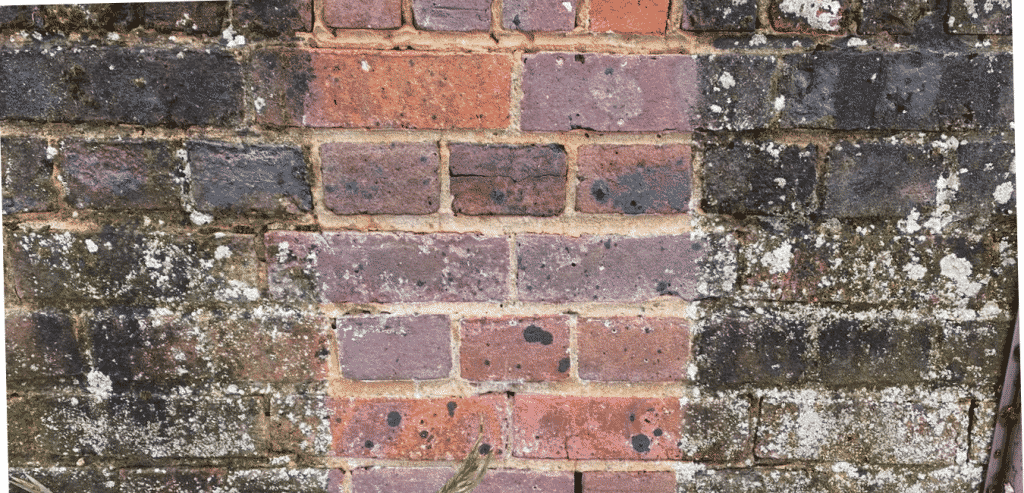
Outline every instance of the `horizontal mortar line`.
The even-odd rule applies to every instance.
[[[576,316],[584,318],[628,317],[643,316],[649,317],[686,318],[687,312],[693,304],[682,299],[665,296],[654,300],[639,302],[575,302],[555,303],[533,302],[443,302],[421,303],[355,303],[323,304],[319,307],[320,313],[328,317],[345,317],[372,316],[451,315],[461,318],[492,318],[497,317]]]
[[[628,398],[666,398],[671,399],[691,397],[691,390],[696,387],[696,383],[684,380],[681,375],[679,380],[659,382],[593,381],[541,381],[537,382],[495,381],[472,382],[462,379],[445,378],[430,380],[362,381],[334,377],[327,379],[326,396],[337,399],[372,399],[376,398],[397,399],[441,399],[455,397],[472,397],[490,394],[514,393],[518,395],[532,395],[558,397],[576,397],[599,398],[605,397]]]
[[[681,462],[686,463],[690,462],[661,460],[651,461],[640,461],[624,459],[535,459],[510,457],[495,458],[490,462],[489,471],[500,470],[522,470],[532,472],[569,472],[573,471],[588,472],[592,471],[609,472],[674,472]],[[435,461],[388,459],[371,459],[336,457],[329,457],[324,462],[328,467],[344,469],[350,471],[354,469],[375,467],[394,468],[432,468],[447,469],[461,465],[461,460],[448,461],[440,460]]]

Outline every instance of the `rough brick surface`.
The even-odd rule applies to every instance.
[[[73,321],[68,315],[57,312],[34,311],[26,312],[13,312],[9,307],[5,319],[5,346],[7,382],[9,386],[20,380],[43,379],[66,377],[82,374],[85,368],[84,356],[75,336]]]
[[[757,18],[757,2],[753,0],[747,0],[736,2],[723,2],[715,0],[686,0],[683,4],[683,19],[682,26],[683,30],[704,31],[753,31],[756,26]]]
[[[580,147],[578,163],[580,182],[578,186],[576,209],[583,212],[598,213],[616,212],[628,214],[675,213],[688,211],[692,184],[691,154],[689,146],[679,145],[653,146],[647,145],[596,145]]]
[[[176,3],[172,2],[162,3],[149,3],[144,6],[146,27],[164,31],[179,31],[218,35],[220,34],[223,23],[227,20],[228,14],[227,10],[228,2],[220,2],[202,1],[200,2]]]
[[[701,205],[705,212],[731,214],[783,214],[807,211],[812,204],[817,178],[816,164],[817,148],[813,145],[804,146],[779,144],[771,142],[729,141],[708,143],[704,146],[702,183],[704,190]]]
[[[71,206],[82,209],[108,209],[112,210],[147,209],[180,210],[182,206],[180,198],[184,179],[181,161],[175,157],[172,148],[164,143],[154,141],[114,142],[67,140],[61,143],[60,178],[67,188],[67,201]]]
[[[714,130],[748,130],[764,128],[770,124],[781,109],[779,99],[773,99],[772,80],[777,70],[777,58],[773,56],[763,56],[727,54],[723,55],[697,57],[698,71],[698,81],[702,102],[695,109],[699,117],[699,127]]]
[[[529,146],[450,144],[450,154],[451,192],[453,196],[453,212],[474,215],[490,214],[551,216],[560,213],[564,207],[566,160],[565,149],[561,145]]]
[[[97,47],[81,46],[47,54],[37,47],[0,50],[0,118],[46,121],[124,123],[147,125],[163,124],[180,125],[231,125],[240,121],[242,100],[241,68],[235,58],[216,47],[194,49],[128,48],[116,46]]]
[[[807,2],[788,0],[774,0],[769,9],[769,16],[774,29],[785,32],[831,32],[837,34],[846,23],[845,17],[850,7],[849,0],[840,0],[829,2]]]
[[[836,464],[824,464],[810,468],[789,469],[763,468],[705,470],[695,473],[693,479],[682,483],[680,493],[747,491],[763,493],[822,493],[839,491],[848,492],[893,491],[975,491],[981,486],[982,468],[974,465],[954,466],[940,468],[857,466],[840,463]]]
[[[0,29],[9,29],[13,30],[18,29],[28,29],[34,26],[33,17],[34,7],[30,6],[2,6],[0,9]]]
[[[862,34],[878,34],[886,32],[892,35],[905,35],[914,33],[917,22],[934,8],[931,0],[864,0],[862,6],[862,20],[857,31]]]
[[[803,378],[809,364],[807,355],[808,331],[806,321],[793,319],[782,315],[763,315],[749,312],[739,312],[734,316],[719,316],[705,322],[693,343],[698,370],[697,379],[701,384],[712,386],[749,383],[783,385],[797,382]]]
[[[48,144],[46,140],[27,137],[2,137],[0,141],[0,149],[3,178],[2,186],[3,202],[3,214],[9,214],[23,212],[47,211],[55,208],[58,191],[52,180],[53,165],[48,155]]]
[[[634,238],[614,236],[595,236],[572,238],[549,235],[522,235],[517,237],[518,269],[517,277],[520,299],[533,301],[639,301],[667,295],[691,299],[700,297],[698,290],[701,274],[700,262],[709,248],[708,244],[681,236]]]
[[[948,25],[949,32],[956,34],[1003,35],[1012,35],[1011,8],[1011,3],[1002,1],[979,3],[969,0],[952,0],[950,3]]]
[[[401,27],[401,2],[397,0],[376,1],[367,3],[354,0],[330,0],[324,4],[324,21],[329,27],[344,28],[369,29],[389,29]]]
[[[388,493],[398,491],[409,493],[432,493],[440,489],[454,473],[453,469],[443,468],[382,468],[364,469],[360,468],[353,471],[352,485],[354,493]],[[534,491],[542,493],[561,493],[573,489],[573,475],[569,472],[544,472],[521,470],[489,469],[473,492],[496,493],[508,491]]]
[[[573,460],[584,459],[669,460],[681,458],[677,443],[680,436],[680,409],[678,399],[655,398],[571,397],[517,394],[514,398],[513,421],[515,425],[513,432],[514,457],[551,459],[560,458]]]
[[[682,433],[679,446],[684,459],[719,463],[738,462],[750,459],[754,436],[754,415],[749,397],[735,393],[705,393],[699,398],[681,398],[683,411]]]
[[[434,379],[448,376],[452,363],[450,349],[451,331],[448,317],[440,314],[403,317],[345,317],[336,320],[341,370],[346,379],[370,380]]]
[[[695,61],[690,56],[668,55],[657,56],[553,53],[541,53],[524,56],[522,115],[522,130],[560,131],[581,128],[603,131],[623,131],[690,130],[697,97],[697,73]]]
[[[576,16],[579,0],[564,1],[556,0],[510,0],[502,3],[502,26],[506,29],[531,32],[542,31],[571,31],[575,26]]]
[[[8,468],[10,477],[19,478],[30,476],[54,491],[73,491],[87,493],[121,493],[117,488],[117,470],[94,467],[54,467],[50,468],[32,467],[12,467]]]
[[[238,145],[216,142],[193,141],[187,144],[187,157],[191,172],[191,193],[196,210],[213,213],[228,213],[297,214],[312,210],[312,200],[306,163],[301,149],[294,146],[260,145]]]
[[[332,411],[331,426],[334,454],[343,457],[364,457],[413,460],[462,460],[479,436],[481,452],[492,451],[497,458],[506,455],[503,433],[507,425],[506,420],[507,402],[504,395],[488,394],[474,397],[439,399],[329,399],[329,405]]]
[[[603,381],[682,381],[690,355],[690,335],[688,322],[683,319],[655,318],[623,318],[608,319],[582,318],[578,320],[579,374],[581,379]]]
[[[621,472],[587,471],[582,473],[582,493],[617,493],[631,491],[644,491],[652,493],[676,493],[676,480],[674,472],[661,471],[655,472]]]
[[[568,316],[550,317],[507,317],[491,319],[478,318],[461,321],[461,377],[471,381],[555,381],[568,379],[570,369]]]
[[[312,0],[233,0],[231,3],[233,16],[232,21],[235,26],[247,32],[269,35],[280,34],[288,35],[298,31],[310,31],[312,27]]]
[[[966,142],[959,144],[957,151],[957,160],[960,166],[957,173],[959,184],[954,205],[965,212],[983,215],[992,212],[1011,215],[1016,214],[1015,170],[1013,164],[1015,152],[1013,146],[1006,142],[995,140],[990,141]]]
[[[416,28],[432,31],[487,31],[490,27],[490,10],[491,2],[487,0],[413,0],[413,11]]]
[[[593,0],[590,7],[590,31],[595,32],[610,32],[636,34],[663,34],[666,28],[669,4],[668,0],[641,0],[637,1],[619,0]]]
[[[426,214],[438,211],[440,190],[438,175],[440,160],[437,145],[425,143],[392,143],[388,145],[368,144],[331,143],[320,146],[325,205],[334,212],[340,214]]]
[[[843,141],[834,146],[829,152],[829,169],[825,181],[824,213],[838,217],[904,217],[914,210],[929,212],[934,209],[940,180],[945,171],[942,155],[925,146],[899,145],[888,142],[867,143]]]
[[[265,238],[269,258],[268,271],[271,295],[279,298],[302,299],[331,302],[489,301],[505,299],[507,288],[508,241],[504,238],[457,234],[416,235],[405,233],[360,234],[356,233],[326,233],[322,234],[271,232]]]
[[[340,53],[322,50],[283,50],[259,54],[255,69],[258,122],[271,124],[318,127],[467,128],[503,128],[508,125],[511,91],[511,60],[507,55],[477,54],[450,55],[390,52]]]

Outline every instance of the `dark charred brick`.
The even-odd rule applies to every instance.
[[[240,121],[242,99],[241,70],[237,60],[218,48],[192,49],[127,48],[116,46],[96,47],[83,46],[45,53],[39,48],[0,50],[0,118],[60,122],[100,122],[148,125],[231,125]]]
[[[699,127],[714,130],[748,130],[764,128],[771,122],[779,112],[776,100],[772,98],[772,81],[777,69],[777,58],[773,56],[739,55],[724,54],[712,56],[697,56],[701,104],[693,109],[699,114]]]
[[[859,34],[879,34],[884,32],[894,35],[903,35],[914,34],[917,23],[923,17],[931,12],[935,7],[935,0],[863,0],[862,9],[862,20],[858,29]]]
[[[746,395],[728,393],[702,393],[700,398],[683,398],[683,421],[680,447],[684,459],[720,463],[739,462],[749,458],[754,436],[753,417],[751,402]]]
[[[441,315],[422,315],[418,316],[400,316],[348,317],[336,319],[341,371],[346,378],[361,380],[418,380],[444,378],[448,376],[452,365],[450,344],[451,334],[448,317]]]
[[[811,207],[816,183],[816,170],[817,148],[813,145],[806,146],[778,144],[770,142],[728,141],[707,143],[704,147],[703,168],[703,179],[704,195],[702,199],[702,207],[705,212],[728,214],[783,214],[806,211]]]
[[[34,28],[33,14],[37,7],[27,6],[17,6],[10,5],[0,7],[0,29],[5,30],[22,30]]]
[[[530,32],[545,31],[565,32],[573,30],[575,26],[576,14],[578,7],[578,0],[563,2],[544,0],[508,0],[502,4],[502,24],[505,29]]]
[[[393,29],[401,26],[401,16],[402,8],[400,0],[387,0],[368,3],[355,0],[330,0],[324,4],[324,21],[329,27],[352,29]]]
[[[188,160],[191,167],[191,192],[197,210],[214,213],[298,214],[312,210],[312,197],[308,180],[308,169],[301,149],[294,146],[264,145],[237,145],[225,143],[194,141],[187,144]]]
[[[583,212],[618,212],[628,214],[657,213],[676,213],[688,211],[692,184],[691,155],[689,146],[679,145],[658,146],[640,145],[596,145],[580,147],[578,160],[579,166],[578,176],[581,180],[578,186],[576,209]]]
[[[964,210],[981,214],[994,213],[1006,215],[1016,214],[1015,176],[1013,162],[1015,154],[1013,145],[1007,142],[995,140],[993,141],[969,142],[960,143],[956,155],[960,170],[958,174],[959,186],[956,196],[956,205]]]
[[[58,191],[52,180],[53,165],[48,156],[48,144],[46,140],[27,137],[2,137],[0,141],[0,153],[2,161],[3,182],[2,186],[3,200],[3,214],[9,214],[23,212],[36,212],[52,210],[56,207],[56,203]]]
[[[842,141],[830,150],[826,177],[823,209],[826,214],[838,217],[906,217],[912,210],[929,211],[935,207],[938,179],[945,174],[942,155],[922,145],[896,144],[889,142],[850,142]]]
[[[841,30],[849,21],[845,18],[850,6],[849,0],[839,0],[828,2],[795,2],[783,0],[773,0],[769,8],[769,17],[773,28],[777,31],[811,33],[819,32],[841,34]]]
[[[152,470],[140,470],[122,469],[118,471],[120,490],[126,493],[130,491],[146,491],[164,493],[187,491],[205,492],[214,490],[224,486],[224,478],[226,471],[219,469],[199,469],[165,468]]]
[[[949,33],[958,34],[1001,35],[1012,35],[1011,8],[1011,3],[1007,1],[987,1],[982,3],[971,0],[950,0],[948,27]]]
[[[312,67],[312,55],[309,51],[293,50],[258,50],[252,55],[251,69],[255,84],[255,96],[252,102],[256,111],[256,119],[258,123],[280,126],[298,125],[302,122],[305,112],[305,97],[314,78]]]
[[[490,8],[491,4],[489,0],[413,0],[412,4],[415,24],[417,28],[430,31],[488,31],[490,27]]]
[[[700,31],[754,31],[757,21],[757,2],[753,0],[748,0],[741,2],[724,2],[717,0],[686,0],[683,5],[683,17],[682,26],[683,30]]]
[[[148,3],[144,5],[146,27],[166,32],[171,31],[182,31],[188,33],[200,33],[210,35],[220,35],[222,26],[227,19],[227,10],[228,2],[204,1],[196,2]]]
[[[819,369],[821,381],[838,384],[856,384],[913,383],[921,380],[929,371],[933,335],[927,327],[919,325],[906,326],[881,321],[874,323],[848,318],[833,318],[825,321],[818,334]]]
[[[73,321],[67,314],[45,311],[17,312],[9,307],[5,317],[6,337],[6,359],[7,381],[9,386],[20,380],[44,379],[67,377],[83,374],[84,362],[82,351],[75,337]]]
[[[246,32],[268,35],[282,34],[290,35],[297,31],[312,31],[312,0],[234,0],[231,2],[233,17],[233,24],[238,28]]]
[[[269,468],[265,469],[239,469],[230,471],[223,481],[228,491],[238,491],[258,493],[266,492],[291,493],[332,493],[340,491],[344,473],[339,469],[293,468]]]
[[[772,313],[759,314],[753,311],[738,314],[725,315],[704,323],[693,343],[696,363],[698,368],[697,381],[709,387],[732,386],[750,383],[762,385],[784,385],[796,383],[804,380],[813,362],[813,356],[808,353],[808,326],[804,321]]]
[[[167,143],[152,141],[101,142],[76,140],[66,140],[61,143],[60,177],[67,187],[67,200],[71,206],[81,209],[125,210],[130,209],[161,209],[165,210],[182,209],[180,197],[184,175],[181,169],[182,162],[175,158],[172,150]]]
[[[123,3],[72,5],[53,5],[36,7],[30,14],[34,21],[33,26],[44,32],[51,33],[66,33],[87,31],[126,31],[139,26],[142,22],[142,12],[139,4]]]
[[[553,317],[516,317],[464,319],[461,324],[461,377],[471,381],[558,381],[567,379],[570,361],[567,357],[569,349],[569,317],[557,316]]]
[[[680,493],[696,493],[700,492],[723,493],[742,491],[762,493],[823,493],[827,491],[819,478],[802,469],[774,469],[745,468],[741,469],[701,470],[694,474],[692,482],[681,485]]]
[[[689,323],[683,319],[659,318],[628,318],[621,317],[609,319],[583,318],[578,319],[578,343],[579,375],[581,379],[600,381],[681,381],[690,361],[690,342]]]
[[[453,196],[453,212],[473,215],[488,214],[549,216],[559,214],[564,208],[566,160],[565,150],[559,145],[531,146],[450,144],[451,192]]]
[[[784,104],[780,124],[785,127],[818,127],[848,129],[872,127],[874,110],[882,93],[886,75],[882,72],[882,56],[876,53],[865,53],[840,51],[783,56],[783,66],[779,86]]]

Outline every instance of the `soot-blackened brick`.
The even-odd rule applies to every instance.
[[[682,26],[683,30],[702,31],[752,31],[756,28],[757,16],[757,0],[747,0],[724,2],[717,0],[686,0],[683,5],[683,17]]]
[[[432,31],[486,31],[490,29],[490,0],[413,0],[413,11],[416,28]]]
[[[555,316],[551,317],[513,317],[464,319],[461,324],[461,377],[471,381],[558,381],[569,379],[569,336],[568,317]]]
[[[596,236],[573,238],[549,235],[521,235],[517,238],[519,295],[521,299],[532,301],[641,301],[664,295],[678,296],[687,299],[698,299],[697,286],[700,276],[698,263],[710,247],[705,243],[691,240],[686,236],[669,236],[638,238],[614,236]]]
[[[197,210],[212,213],[229,213],[298,214],[312,210],[312,197],[308,180],[308,169],[301,149],[294,146],[266,145],[239,145],[216,142],[192,141],[187,144],[188,160],[191,170],[191,192]]]
[[[948,29],[951,34],[1008,35],[1012,34],[1011,9],[1011,3],[1007,1],[988,1],[981,3],[971,0],[951,0],[949,10]]]
[[[432,143],[392,143],[388,144],[350,143],[327,143],[320,147],[324,188],[324,201],[326,206],[337,214],[429,214],[437,211],[439,206],[440,186],[438,175],[440,160],[437,146]]]
[[[347,378],[361,380],[418,380],[443,378],[448,376],[452,365],[450,344],[451,334],[448,317],[441,315],[422,315],[418,316],[402,316],[344,317],[336,320],[341,372]]]
[[[969,142],[960,143],[956,154],[960,169],[967,172],[958,172],[959,186],[956,197],[956,203],[966,211],[984,214],[992,212],[1005,215],[1016,214],[1015,174],[1013,164],[1015,154],[1013,145],[1005,141],[993,140],[991,141]]]
[[[51,491],[87,493],[118,493],[125,490],[116,488],[119,471],[112,468],[87,467],[10,467],[9,474],[11,478],[23,478],[30,477],[46,487]],[[132,491],[157,491],[153,490],[129,490]]]
[[[2,6],[0,9],[0,29],[7,30],[30,29],[34,26],[33,15],[37,7],[29,6]]]
[[[816,183],[816,168],[817,148],[813,145],[806,146],[779,144],[772,142],[731,141],[707,143],[704,148],[703,173],[704,196],[701,203],[705,212],[728,214],[783,214],[806,211],[811,207]]]
[[[530,32],[545,31],[553,31],[560,32],[571,31],[575,27],[576,13],[579,1],[573,0],[563,2],[558,0],[509,0],[502,3],[502,24],[505,29]]]
[[[669,4],[669,0],[593,0],[590,7],[590,30],[595,33],[614,32],[619,33],[660,35],[666,31]]]
[[[622,317],[609,319],[581,318],[578,322],[578,343],[579,375],[581,379],[599,381],[681,381],[690,360],[690,340],[689,323],[683,319],[661,318],[627,318]]]
[[[882,56],[876,53],[865,53],[842,51],[832,51],[785,56],[783,60],[783,66],[779,86],[784,106],[780,122],[783,127],[820,127],[846,129],[869,128],[873,122],[874,107],[878,102],[884,80]]]
[[[931,12],[935,7],[935,0],[863,0],[862,7],[862,20],[858,28],[859,34],[878,34],[886,32],[892,35],[903,35],[914,34],[917,23],[920,19]]]
[[[808,328],[806,323],[779,315],[746,313],[741,315],[727,316],[705,323],[693,343],[698,370],[697,381],[710,387],[729,386],[751,383],[766,385],[786,385],[802,381],[812,362],[808,350]]]
[[[14,313],[9,307],[5,318],[6,370],[7,379],[9,386],[16,381],[40,378],[58,378],[79,375],[83,372],[84,361],[82,352],[75,338],[73,321],[67,314],[46,311]]]
[[[897,144],[886,142],[851,142],[843,141],[833,147],[829,153],[828,166],[825,182],[824,213],[838,217],[904,217],[913,210],[926,211],[935,206],[937,182],[944,172],[943,156],[923,145]]]
[[[0,50],[0,118],[64,122],[100,122],[148,125],[230,125],[239,122],[242,112],[242,85],[240,65],[234,57],[218,48],[190,49],[129,48],[117,46],[92,47],[82,46],[46,53],[37,48]]]
[[[838,0],[827,2],[780,0],[773,0],[769,8],[769,15],[772,26],[775,30],[785,32],[800,32],[805,33],[818,32],[833,33],[837,34],[847,23],[845,17],[850,7],[850,0]]]
[[[561,145],[531,146],[450,144],[451,192],[453,196],[453,212],[474,215],[494,214],[507,215],[527,215],[550,216],[560,213],[564,208],[566,165],[566,153]]]
[[[251,33],[253,32],[267,35],[284,34],[289,35],[297,31],[312,31],[312,0],[233,0],[231,3],[233,15],[232,23],[238,28]]]
[[[625,131],[690,130],[698,96],[698,76],[696,63],[690,56],[672,55],[651,56],[566,53],[541,53],[525,55],[523,73],[522,130],[565,131],[578,128],[605,131]]]
[[[210,35],[219,35],[223,24],[227,19],[227,13],[228,2],[200,1],[202,2],[146,3],[144,7],[146,27],[162,31],[183,31],[187,33],[200,33]]]
[[[713,393],[702,392],[700,398],[690,397],[683,397],[683,413],[682,434],[679,446],[684,459],[719,463],[738,462],[749,458],[753,439],[753,416],[750,397],[735,392]]]
[[[125,210],[130,209],[167,210],[180,209],[182,205],[180,199],[184,177],[181,167],[183,163],[175,157],[171,147],[166,143],[154,141],[101,142],[78,140],[66,140],[61,143],[60,178],[67,188],[67,200],[71,206],[81,209]]]
[[[46,140],[28,137],[1,137],[0,142],[0,155],[2,155],[2,172],[3,214],[9,214],[23,212],[38,212],[52,210],[56,207],[56,203],[58,191],[52,180],[53,165],[48,152],[48,144]]]
[[[120,491],[206,491],[223,487],[225,471],[221,469],[194,469],[164,468],[153,470],[136,470],[122,469],[118,471],[119,477]]]
[[[695,109],[699,116],[699,127],[714,130],[749,130],[765,128],[779,112],[779,100],[773,99],[772,81],[777,69],[777,58],[773,56],[741,55],[724,54],[712,56],[697,56],[701,102]]]
[[[324,6],[324,21],[326,25],[337,28],[360,29],[393,29],[401,26],[401,2],[397,0],[390,0],[370,2],[365,2],[354,0],[328,0]]]
[[[615,212],[629,214],[658,213],[676,213],[688,211],[692,185],[691,152],[689,146],[681,145],[654,146],[649,145],[596,145],[580,147],[578,156],[580,182],[578,186],[576,209],[582,212],[601,213]]]
[[[932,343],[932,332],[927,326],[892,323],[888,321],[871,322],[838,317],[826,320],[819,330],[818,339],[819,368],[821,381],[831,384],[858,384],[911,383],[919,381],[927,374],[930,366]]]

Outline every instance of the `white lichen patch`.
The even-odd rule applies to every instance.
[[[722,88],[729,89],[735,86],[736,84],[735,80],[732,75],[728,71],[724,71],[719,78],[719,82]]]
[[[864,40],[856,37],[851,37],[848,41],[846,46],[851,47],[866,46],[868,43]]]
[[[804,20],[814,29],[826,31],[834,31],[839,29],[839,23],[841,16],[842,6],[840,2],[832,0],[783,0],[778,4],[778,8],[784,13],[796,16]]]
[[[87,391],[94,396],[101,399],[108,399],[112,391],[112,381],[108,376],[94,369],[87,374],[87,383],[88,381]]]
[[[1005,182],[997,186],[993,194],[993,198],[997,204],[1004,205],[1013,197],[1014,189],[1014,182]]]
[[[246,42],[244,35],[239,35],[234,31],[233,26],[229,25],[222,33],[222,37],[227,43],[226,47],[229,48],[244,46]]]
[[[788,242],[765,254],[760,260],[761,264],[768,268],[769,274],[782,274],[788,272],[792,265],[792,261],[794,256],[792,250],[792,245]]]
[[[981,282],[972,281],[972,265],[967,259],[961,258],[952,253],[947,255],[940,260],[941,275],[952,280],[961,294],[966,297],[972,297],[976,295],[983,286]]]
[[[761,33],[757,33],[752,36],[749,42],[749,46],[754,47],[768,44],[767,43],[767,37]]]

